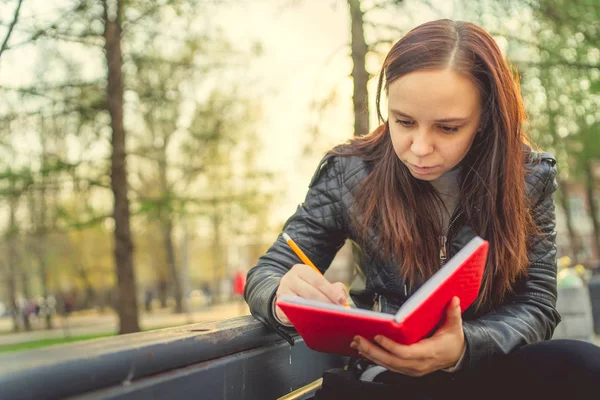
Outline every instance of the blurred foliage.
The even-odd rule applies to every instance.
[[[228,214],[219,227],[226,235],[227,241],[250,231],[261,234],[269,229],[266,208],[273,198],[272,175],[261,171],[256,162],[260,145],[255,129],[261,113],[259,102],[234,87],[253,80],[242,68],[262,54],[261,45],[256,43],[249,52],[236,49],[220,31],[205,29],[196,23],[219,6],[219,2],[207,4],[184,0],[145,1],[131,0],[126,2],[123,24],[123,71],[125,75],[125,111],[129,153],[128,164],[131,186],[136,268],[144,287],[172,291],[183,263],[184,252],[196,253],[185,232],[196,229],[217,214]],[[43,63],[38,67],[36,80],[28,86],[4,86],[0,116],[0,153],[6,156],[0,163],[0,198],[14,206],[15,224],[8,231],[21,245],[14,247],[16,259],[0,271],[3,281],[17,290],[14,295],[75,293],[79,306],[110,305],[114,299],[113,222],[110,186],[110,125],[105,94],[106,76],[103,54],[102,2],[98,0],[64,1],[56,4],[51,15],[58,16],[46,24],[23,21],[20,40],[8,48],[16,52],[20,46],[34,45]],[[201,229],[204,257],[195,258],[204,272],[194,282],[214,279],[213,232]],[[238,76],[230,88],[211,87],[228,72]],[[219,278],[227,277],[228,260],[221,259]],[[224,239],[218,252],[224,252],[228,245]],[[26,242],[36,251],[27,252]]]

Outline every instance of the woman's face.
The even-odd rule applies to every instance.
[[[405,164],[415,178],[429,181],[434,180],[460,163],[469,150],[479,127],[481,110],[479,93],[473,82],[465,76],[449,69],[414,71],[393,81],[388,88],[388,116],[391,139],[395,151],[400,160]]]

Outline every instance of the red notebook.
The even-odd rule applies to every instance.
[[[444,318],[446,309],[454,296],[459,296],[462,313],[468,308],[478,296],[487,257],[489,243],[479,237],[475,237],[428,280],[403,304],[395,315],[356,308],[349,308],[339,305],[301,298],[296,296],[283,295],[278,298],[277,304],[287,316],[307,345],[312,350],[356,357],[358,353],[350,347],[354,336],[359,335],[372,341],[376,335],[380,334],[402,344],[412,344],[428,336]]]

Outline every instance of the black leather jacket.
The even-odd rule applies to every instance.
[[[529,252],[528,278],[516,284],[514,294],[501,307],[476,311],[473,306],[463,313],[463,327],[467,345],[463,367],[472,367],[494,355],[505,354],[522,345],[550,339],[561,317],[556,310],[556,281],[555,210],[552,195],[556,188],[556,161],[550,154],[531,152],[527,161],[526,190],[532,205],[533,216],[541,232],[541,237]],[[351,239],[357,250],[355,258],[365,277],[366,285],[363,290],[349,292],[358,307],[372,309],[375,302],[381,312],[394,313],[415,289],[404,284],[397,267],[393,262],[374,258],[368,254],[377,254],[370,243],[362,243],[354,238],[348,226],[350,220],[348,211],[361,182],[368,174],[367,166],[360,157],[328,154],[321,162],[310,183],[306,198],[286,223],[284,228],[323,273],[347,239]],[[293,344],[289,329],[282,327],[273,317],[272,302],[282,276],[299,260],[280,235],[277,240],[248,273],[245,295],[252,314],[259,320],[271,327]],[[461,221],[460,213],[456,213],[451,220],[451,227],[455,233],[447,247],[449,257],[457,253],[474,235],[473,231]]]

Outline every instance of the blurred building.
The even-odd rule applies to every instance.
[[[575,255],[571,245],[566,222],[565,213],[558,200],[556,200],[557,240],[558,256],[568,256],[572,258],[576,256],[579,262],[588,267],[596,267],[600,262],[600,254],[597,254],[593,229],[592,220],[590,216],[590,207],[587,200],[584,185],[577,183],[568,183],[568,203],[574,232],[578,236],[581,243],[581,250]],[[600,210],[600,199],[595,197],[596,210]]]

